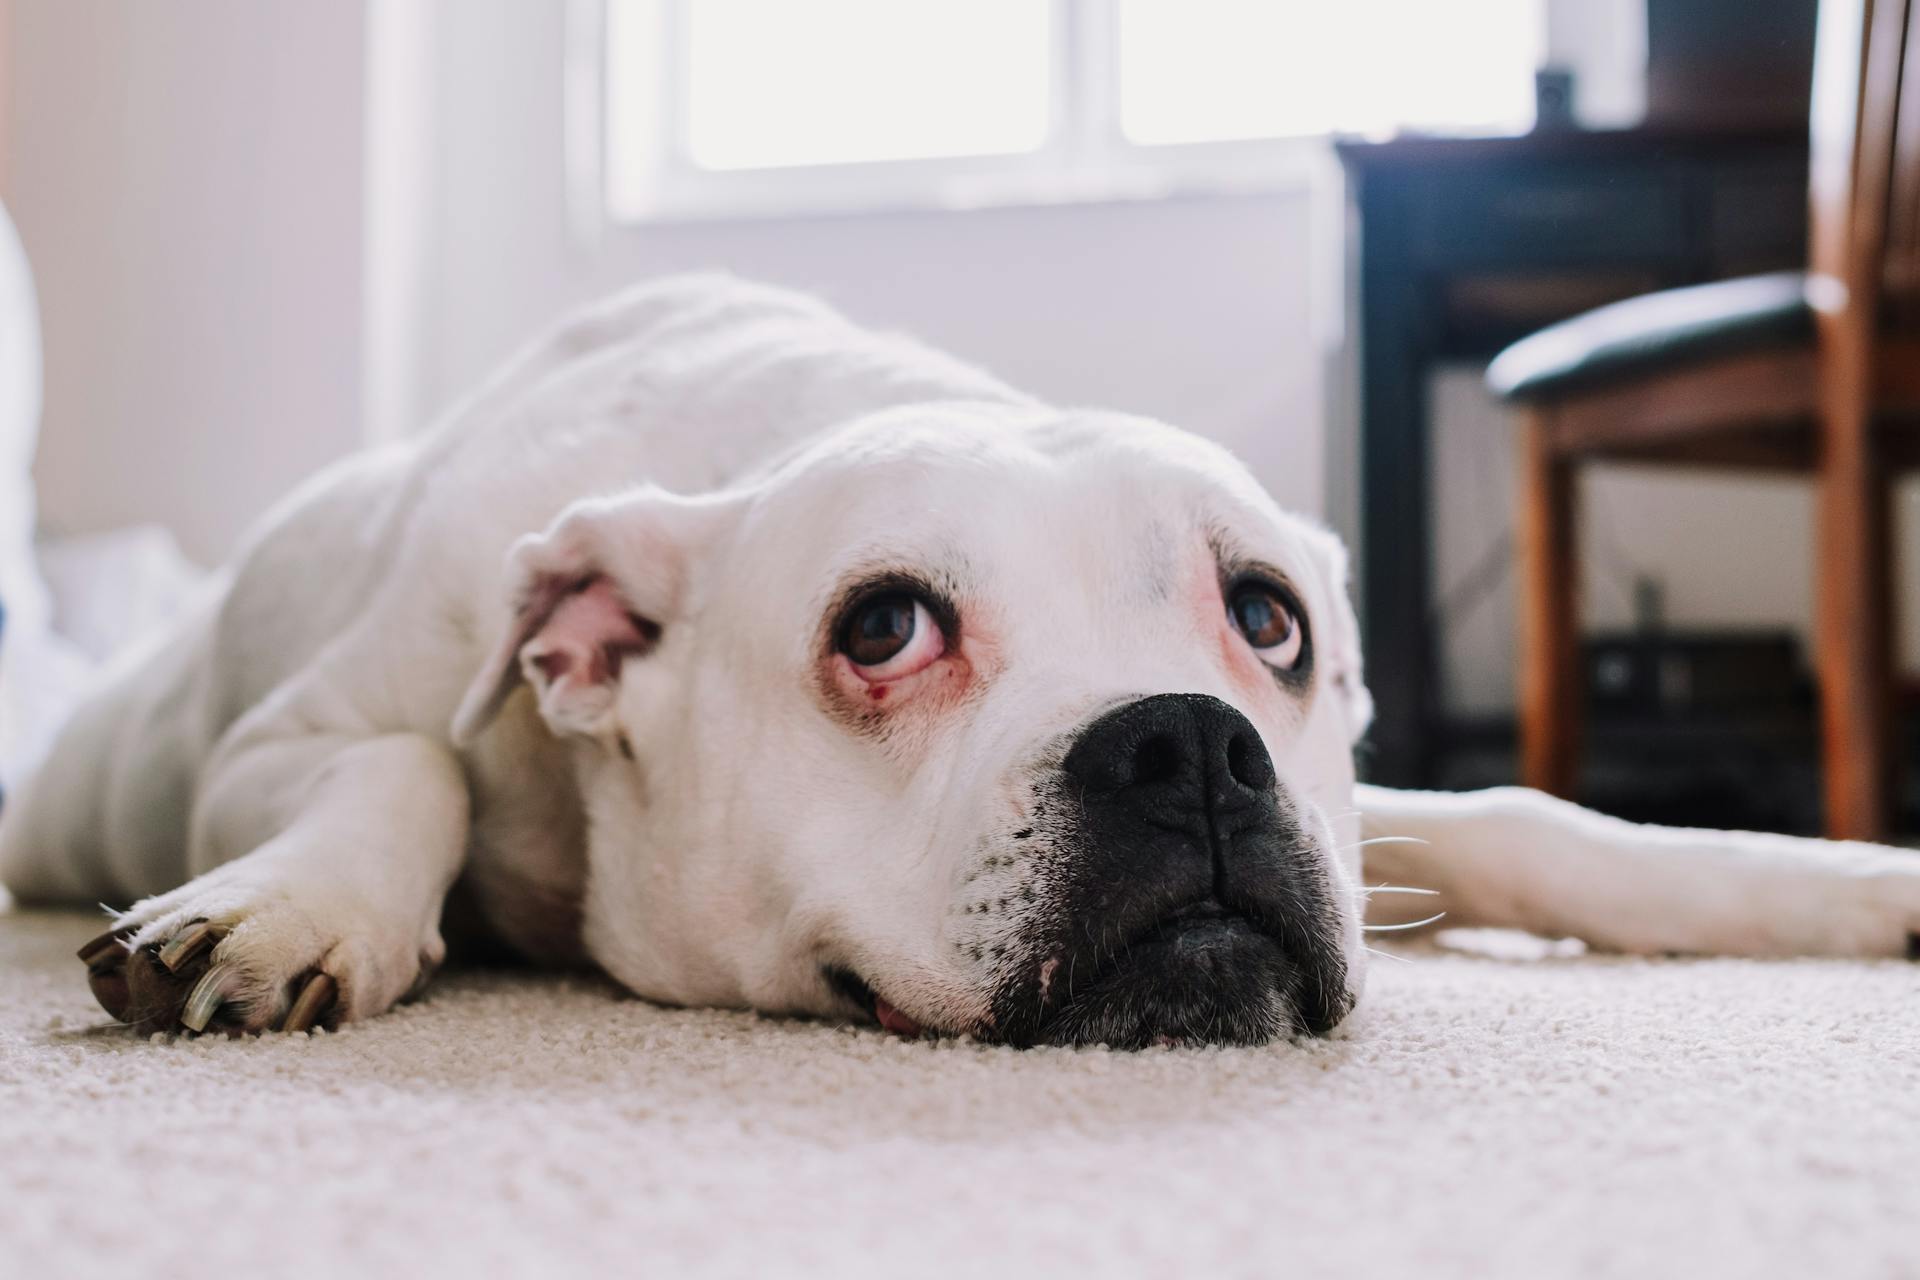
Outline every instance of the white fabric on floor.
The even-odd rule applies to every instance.
[[[96,664],[134,639],[151,635],[173,614],[203,575],[180,554],[169,533],[154,525],[67,539],[37,550],[43,563],[36,564],[34,491],[30,471],[39,425],[42,387],[37,304],[25,254],[4,209],[0,207],[0,790],[26,777],[93,679]]]
[[[1517,960],[1413,950],[1411,962],[1377,961],[1369,1001],[1339,1040],[1256,1050],[1022,1051],[900,1041],[874,1031],[656,1008],[590,979],[502,973],[444,974],[425,1001],[335,1035],[152,1043],[101,1023],[71,952],[99,926],[86,916],[0,915],[0,1274],[13,1275],[568,1275],[585,1268],[634,1276],[923,1274],[1517,1276],[1888,1276],[1920,1274],[1920,969],[1903,963],[1656,961],[1556,956]]]
[[[4,207],[0,205],[0,788],[20,777],[45,746],[53,726],[71,703],[64,691],[75,684],[69,666],[43,656],[49,641],[50,602],[34,561],[35,500],[30,472],[39,426],[42,387],[37,302],[25,254]]]

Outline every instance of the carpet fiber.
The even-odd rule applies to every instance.
[[[1047,1266],[1068,1275],[1920,1276],[1920,968],[1892,963],[1665,961],[1408,951],[1408,962],[1377,961],[1368,1000],[1341,1039],[1252,1051],[1011,1051],[958,1043],[907,1043],[873,1031],[653,1007],[590,980],[515,973],[447,973],[424,1001],[340,1034],[158,1043],[101,1024],[71,951],[98,927],[82,915],[0,914],[0,1274],[16,1277],[151,1274],[562,1275],[585,1269],[635,1275],[988,1274]]]

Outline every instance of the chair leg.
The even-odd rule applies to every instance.
[[[1821,689],[1827,834],[1835,839],[1884,840],[1888,826],[1893,684],[1892,666],[1891,481],[1870,432],[1836,430],[1828,423],[1819,491],[1817,574],[1817,666]]]
[[[1574,460],[1553,448],[1550,410],[1528,409],[1522,425],[1520,495],[1517,546],[1519,560],[1521,773],[1525,784],[1556,795],[1571,796],[1576,786],[1581,714]]]

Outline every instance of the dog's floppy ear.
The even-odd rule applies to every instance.
[[[1340,702],[1347,722],[1349,743],[1357,744],[1371,723],[1375,706],[1365,683],[1359,626],[1350,596],[1348,551],[1333,532],[1316,527],[1309,529],[1309,541],[1324,578],[1325,594],[1330,603],[1328,615],[1315,633],[1316,658],[1327,688]]]
[[[681,606],[691,550],[711,537],[722,504],[710,498],[682,498],[650,486],[611,498],[588,499],[568,507],[545,532],[522,538],[508,554],[511,616],[493,650],[467,690],[452,722],[453,743],[465,747],[488,726],[523,678],[536,692],[541,716],[555,732],[606,738],[613,731],[613,711],[622,663],[650,651]]]

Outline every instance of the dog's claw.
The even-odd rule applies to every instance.
[[[127,954],[126,940],[133,931],[127,928],[116,928],[89,941],[77,951],[77,957],[92,970],[113,963],[123,962]]]
[[[337,994],[337,985],[332,977],[324,973],[315,973],[306,982],[293,1002],[281,1027],[284,1032],[307,1032],[330,1011]]]
[[[157,958],[158,947],[150,944],[130,953],[126,963],[118,972],[123,976],[128,993],[125,1013],[116,1015],[147,1033],[171,1031],[175,1028],[187,991],[184,983],[161,966]]]
[[[117,1021],[126,1021],[131,1004],[131,997],[125,970],[118,965],[100,965],[89,970],[88,983],[90,990],[103,1010]]]
[[[237,966],[224,963],[215,965],[206,972],[192,990],[179,1016],[181,1025],[196,1033],[203,1031],[224,1002],[237,986],[242,975]]]
[[[130,954],[125,943],[134,931],[129,927],[120,927],[98,936],[81,947],[76,954],[88,967],[88,987],[102,1008],[118,1021],[127,1021],[132,1000],[126,972],[126,963]]]
[[[170,972],[177,973],[188,963],[209,949],[219,941],[220,933],[207,921],[199,921],[188,926],[160,949],[157,956],[160,963]]]

